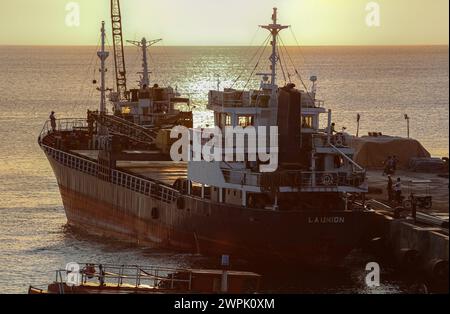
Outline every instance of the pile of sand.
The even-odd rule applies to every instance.
[[[399,162],[396,168],[403,169],[409,168],[411,158],[431,158],[430,154],[417,140],[398,137],[384,136],[364,136],[357,138],[352,136],[349,140],[350,145],[355,149],[355,161],[360,165],[366,168],[373,169],[379,169],[384,167],[383,163],[387,158],[389,156],[397,156]]]

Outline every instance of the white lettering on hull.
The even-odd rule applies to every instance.
[[[311,224],[344,224],[345,222],[345,217],[321,217],[315,216],[317,217],[308,217],[308,223]]]

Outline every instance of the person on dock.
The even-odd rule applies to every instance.
[[[388,156],[386,160],[383,162],[384,168],[382,175],[390,175],[392,171],[392,156]]]
[[[395,173],[397,169],[397,167],[399,160],[398,158],[395,154],[392,158],[391,165],[392,163],[392,174],[396,174]]]
[[[393,201],[393,183],[392,179],[390,175],[388,175],[387,191],[388,197],[388,201],[391,202]]]
[[[53,131],[56,131],[56,120],[55,113],[56,112],[52,111],[49,117],[51,125]]]
[[[399,178],[397,178],[397,182],[395,184],[393,190],[394,188],[395,195],[395,199],[397,203],[402,203],[402,194],[401,179]]]

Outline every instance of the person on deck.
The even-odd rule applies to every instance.
[[[56,112],[52,111],[49,117],[51,124],[52,130],[55,131],[56,131],[56,120],[55,113]]]
[[[331,123],[330,127],[326,127],[325,129],[325,133],[329,133],[330,135],[334,135],[332,134],[336,133],[335,128],[335,123]]]
[[[388,197],[388,201],[391,202],[393,201],[393,183],[392,179],[390,175],[388,175],[387,191]]]

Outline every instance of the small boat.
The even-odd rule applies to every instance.
[[[262,275],[251,272],[227,270],[197,269],[181,269],[152,266],[100,264],[85,264],[69,263],[65,269],[56,270],[56,276],[55,281],[44,288],[30,286],[27,294],[165,294],[204,294],[221,293],[246,294],[258,292]]]

